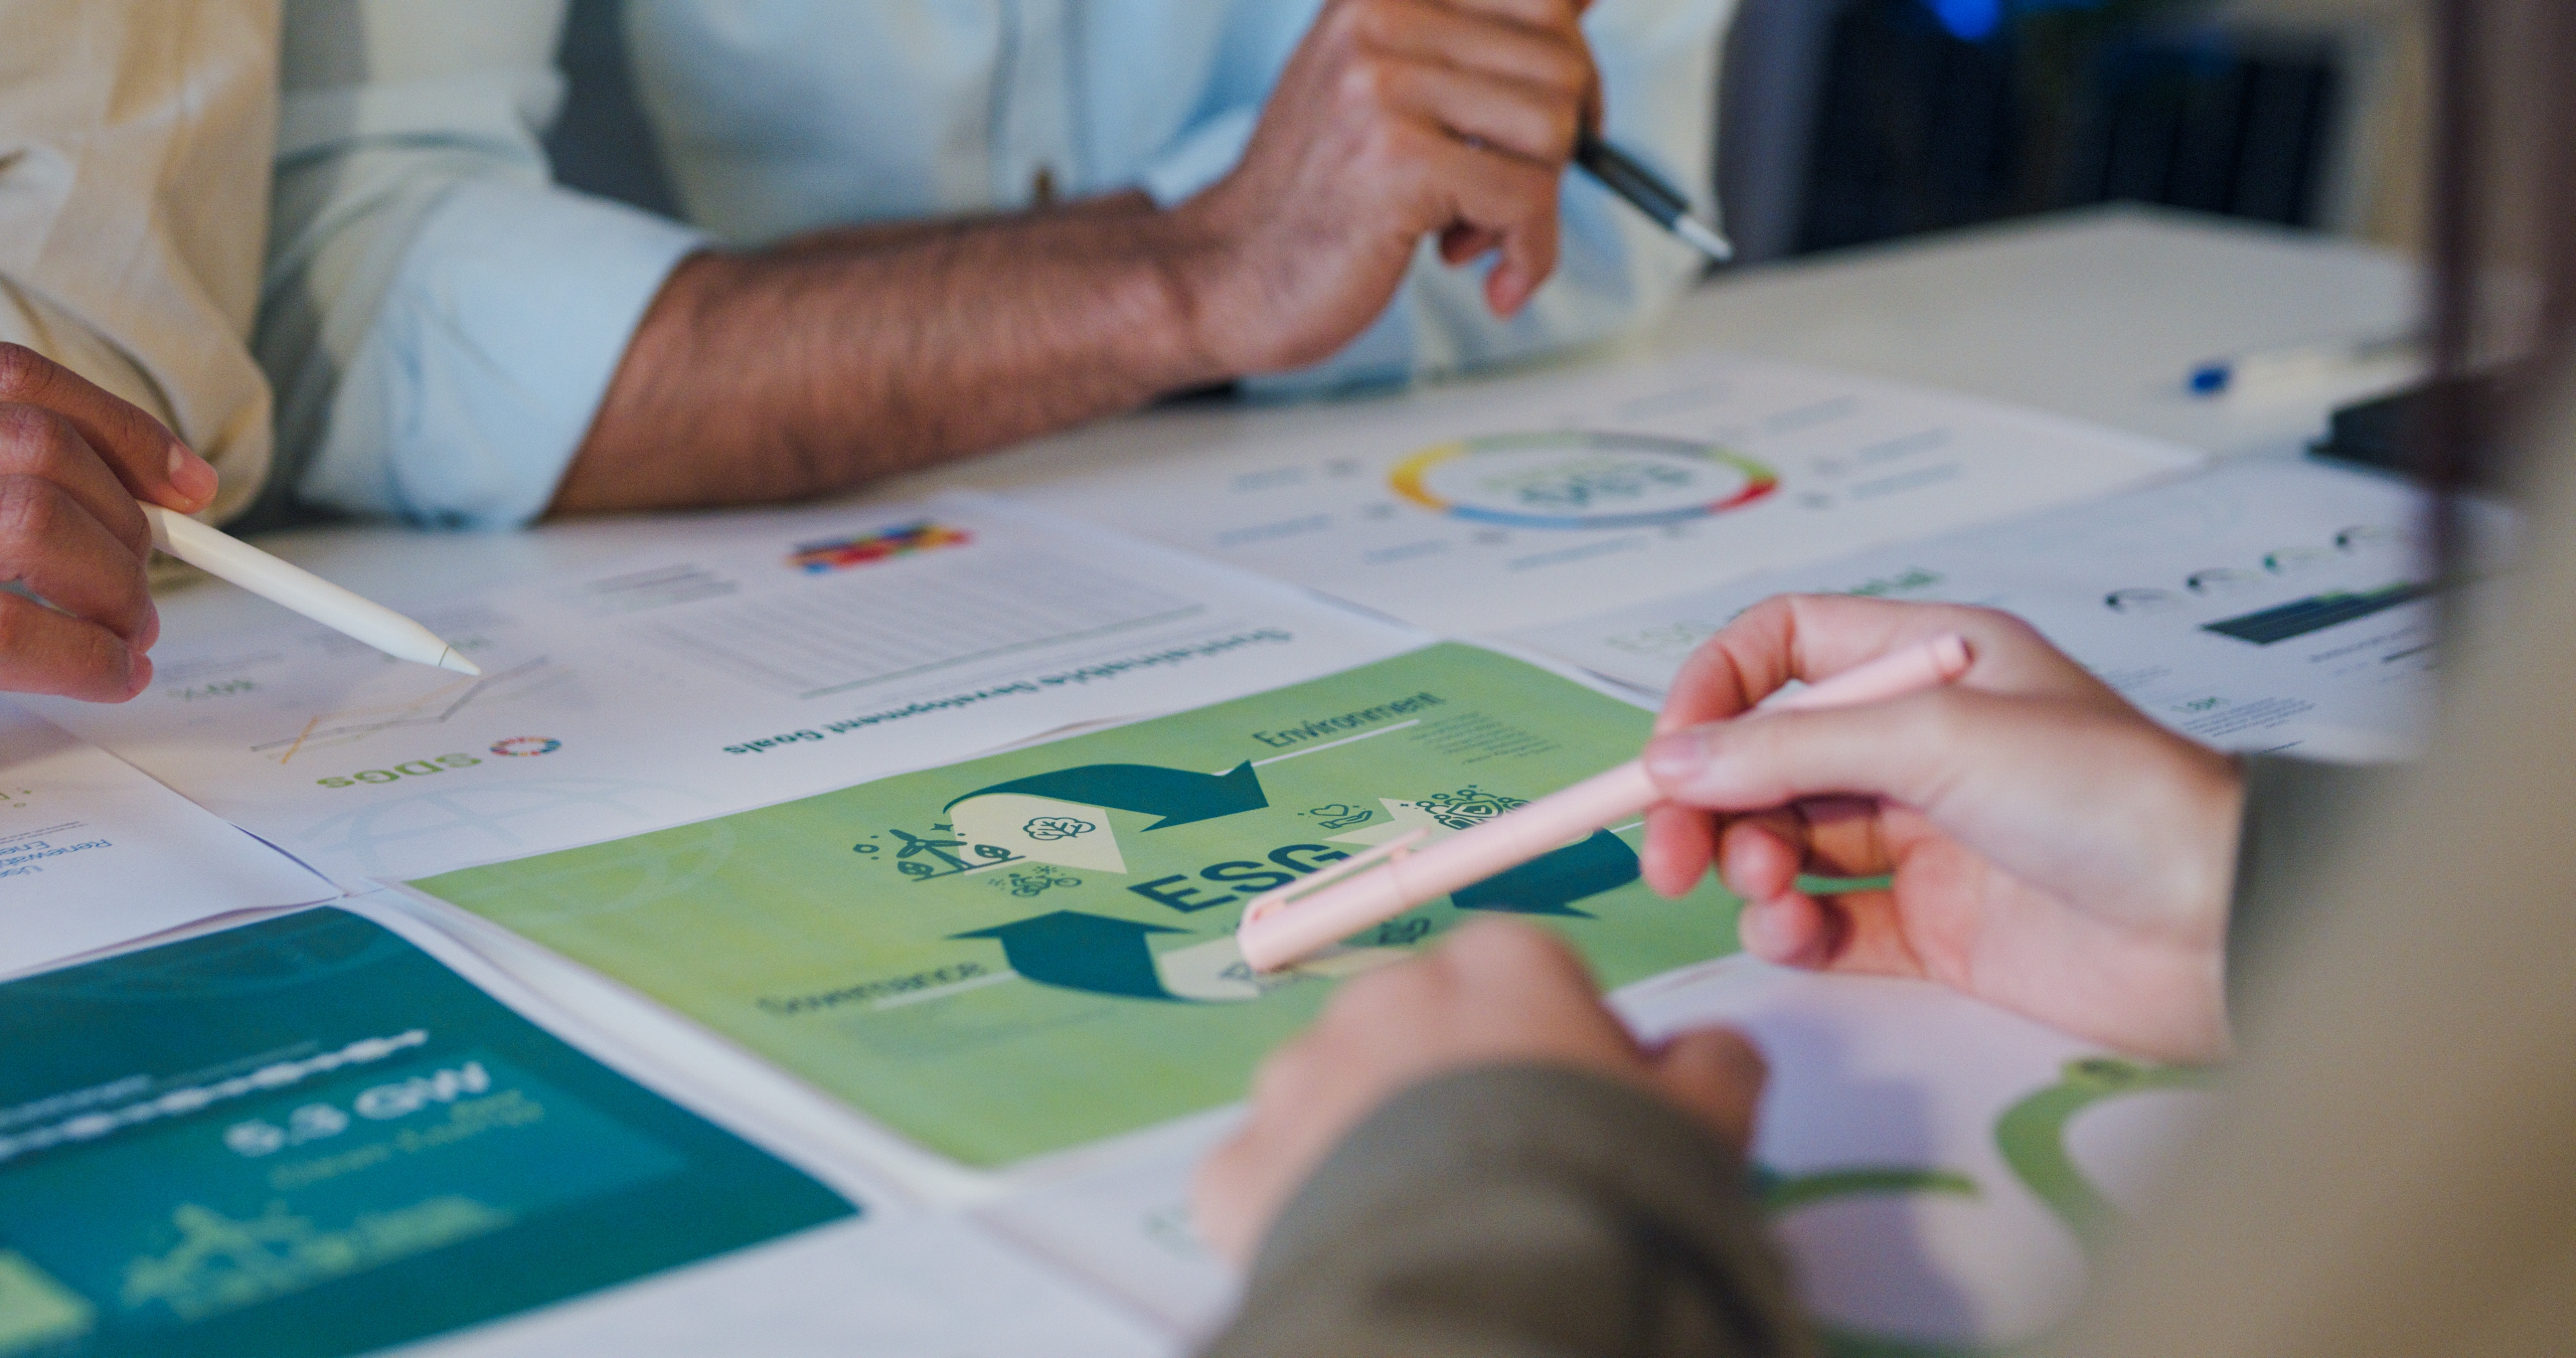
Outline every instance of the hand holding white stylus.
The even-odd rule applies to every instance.
[[[1705,879],[1714,861],[1726,888],[1744,902],[1735,924],[1744,951],[1770,962],[1809,969],[1930,979],[2118,1049],[2170,1059],[2204,1060],[2226,1049],[2223,948],[2242,790],[2235,762],[2150,718],[2017,617],[1980,608],[1818,595],[1775,597],[1745,611],[1696,651],[1676,677],[1647,761],[1665,798],[1650,815],[1639,868],[1657,892],[1675,897]],[[1797,674],[1827,672],[1911,639],[1952,632],[1968,637],[1977,655],[1973,674],[1937,694],[1772,722],[1728,720],[1752,697]],[[1859,889],[1806,890],[1814,878],[1886,878]]]
[[[188,517],[154,505],[142,505],[157,549],[374,647],[388,655],[468,675],[481,675],[478,666],[420,623]]]
[[[1238,929],[1237,942],[1251,967],[1264,972],[1294,963],[1352,934],[1539,856],[1580,836],[1636,816],[1664,798],[1639,761],[1632,761],[1436,843],[1422,845],[1428,831],[1415,831],[1301,881],[1263,894],[1247,904]],[[1946,634],[1884,656],[1774,701],[1771,711],[1814,710],[1876,702],[1953,683],[1966,672],[1973,658],[1964,637]]]

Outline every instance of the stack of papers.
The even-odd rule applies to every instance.
[[[2422,714],[2425,612],[2404,491],[2313,467],[2195,468],[2190,452],[2025,412],[1804,369],[1710,357],[1417,396],[1320,416],[1343,434],[1294,446],[1238,440],[1049,487],[1046,513],[989,496],[587,525],[521,540],[576,545],[535,570],[487,556],[472,587],[368,587],[477,658],[479,680],[401,664],[261,603],[220,594],[173,603],[153,689],[117,708],[42,701],[0,723],[0,975],[53,968],[0,987],[0,1031],[22,1060],[0,1086],[0,1353],[621,1352],[1173,1353],[1222,1322],[1237,1283],[1188,1228],[1188,1169],[1233,1124],[1251,1067],[1348,976],[1402,957],[1479,910],[1521,913],[1581,948],[1642,1035],[1715,1020],[1743,1025],[1769,1053],[1776,1083],[1754,1159],[1811,1304],[1847,1345],[2005,1346],[2044,1329],[2083,1286],[2091,1221],[2132,1201],[2204,1098],[2200,1076],[2132,1062],[1930,986],[1794,975],[1734,957],[1733,901],[1716,885],[1665,903],[1636,881],[1637,824],[1612,827],[1275,977],[1251,974],[1231,941],[1244,900],[1410,831],[1449,835],[1633,754],[1678,659],[1747,604],[1785,588],[1986,603],[2020,612],[2160,719],[2213,744],[2369,755],[2403,748]]]

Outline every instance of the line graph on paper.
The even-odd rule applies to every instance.
[[[311,716],[297,729],[248,747],[252,753],[284,765],[305,753],[357,744],[386,732],[439,727],[459,716],[555,688],[572,680],[571,674],[542,655],[479,678],[456,677],[419,694],[329,710]]]

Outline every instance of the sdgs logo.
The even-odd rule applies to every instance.
[[[482,764],[482,758],[462,753],[451,753],[433,757],[397,763],[385,768],[362,770],[350,774],[330,776],[316,780],[319,786],[343,788],[364,784],[385,784]],[[550,753],[562,747],[562,741],[551,737],[519,736],[495,742],[489,748],[490,755],[505,757],[532,757]]]

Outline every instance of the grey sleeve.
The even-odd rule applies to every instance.
[[[1686,1116],[1639,1089],[1570,1069],[1525,1064],[1439,1077],[1398,1096],[1349,1134],[1293,1200],[1262,1245],[1239,1316],[1207,1349],[1208,1358],[1284,1358],[1289,1355],[1528,1358],[1586,1355],[1805,1355],[1815,1351],[1748,1191],[1743,1160]]]
[[[2271,964],[2280,939],[2293,930],[2314,889],[2317,867],[2337,852],[2338,839],[2367,818],[2369,803],[2397,771],[2384,767],[2340,765],[2276,756],[2249,756],[2244,762],[2246,785],[2227,937],[2227,987],[2231,1012],[2241,1010]]]

